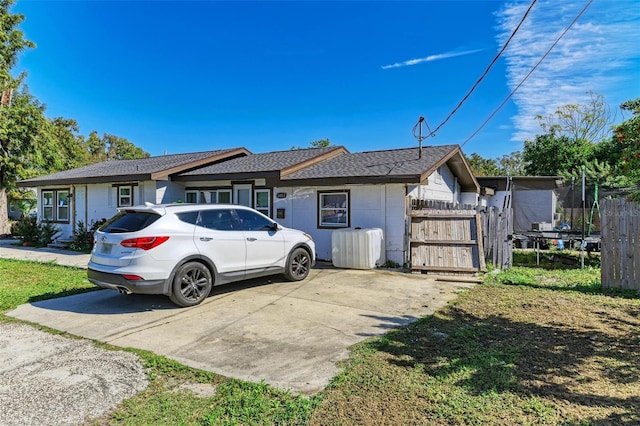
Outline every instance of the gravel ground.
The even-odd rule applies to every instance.
[[[100,417],[124,400],[145,389],[148,384],[144,370],[137,356],[128,352],[104,350],[95,346],[91,341],[67,338],[46,333],[24,324],[0,324],[0,425],[70,425],[79,424],[90,418]]]

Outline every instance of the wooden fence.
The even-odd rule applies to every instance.
[[[627,202],[621,199],[604,199],[601,204],[601,280],[603,288],[615,288],[640,290],[640,204]]]
[[[511,230],[512,218],[510,209],[499,211],[495,208],[488,209],[480,207],[432,201],[411,200],[406,217],[410,218],[407,229],[411,268],[415,272],[465,274],[486,271],[486,261],[503,268],[509,268],[512,260]]]

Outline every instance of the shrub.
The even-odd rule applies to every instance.
[[[55,225],[48,221],[38,223],[38,241],[39,245],[44,246],[52,242],[56,234],[59,233],[59,229]]]
[[[72,250],[84,252],[90,252],[93,246],[93,240],[95,231],[103,224],[107,221],[103,218],[98,221],[92,221],[90,228],[87,228],[83,221],[78,221],[77,226],[73,233],[73,240],[68,247]]]
[[[38,227],[36,218],[31,218],[25,215],[23,218],[16,222],[12,228],[12,234],[20,239],[24,243],[31,244],[35,244],[39,241],[38,234]]]
[[[53,239],[59,230],[53,223],[46,221],[38,223],[36,218],[25,216],[15,224],[11,232],[20,239],[24,245],[45,246],[53,241]]]

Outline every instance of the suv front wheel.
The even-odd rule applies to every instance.
[[[208,268],[199,262],[190,262],[181,266],[177,271],[173,280],[171,293],[169,296],[172,302],[181,307],[187,307],[196,305],[202,302],[210,293],[212,286],[212,279],[211,274]]]
[[[300,281],[306,278],[310,272],[311,264],[311,259],[308,252],[304,249],[299,247],[292,251],[287,262],[285,273],[286,278],[292,281]]]

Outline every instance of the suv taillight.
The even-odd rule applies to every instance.
[[[169,236],[159,236],[157,237],[145,237],[135,238],[124,240],[120,243],[123,246],[129,248],[138,248],[144,250],[149,250],[163,243],[169,239]]]

